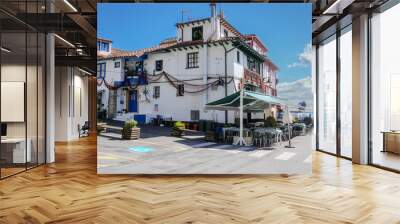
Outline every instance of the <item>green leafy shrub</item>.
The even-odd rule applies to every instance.
[[[180,129],[184,129],[185,128],[185,124],[183,122],[177,121],[176,123],[175,121],[174,127]]]
[[[275,118],[272,116],[268,116],[266,120],[264,122],[265,127],[275,127],[277,126],[277,122]]]
[[[125,122],[123,129],[123,131],[129,130],[133,128],[136,128],[137,126],[137,121],[133,120],[129,120]]]
[[[185,124],[183,122],[177,121],[179,122],[175,122],[173,127],[172,130],[171,135],[174,136],[181,136],[184,134]]]

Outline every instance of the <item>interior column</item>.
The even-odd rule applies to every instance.
[[[55,161],[55,147],[54,143],[55,129],[55,53],[54,51],[55,47],[54,34],[47,34],[46,37],[46,163],[51,163]]]
[[[359,164],[368,164],[368,88],[368,70],[369,66],[368,49],[368,14],[364,14],[353,19],[352,30],[352,91],[353,98],[352,101],[352,162]]]

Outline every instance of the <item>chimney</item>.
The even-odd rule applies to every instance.
[[[210,3],[211,13],[211,17],[214,18],[216,17],[216,4],[214,3]]]

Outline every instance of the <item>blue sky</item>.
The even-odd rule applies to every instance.
[[[238,3],[218,3],[217,8],[218,14],[221,8],[227,20],[243,34],[247,34],[251,33],[255,34],[262,40],[269,50],[268,55],[272,60],[280,69],[278,76],[280,82],[289,82],[311,76],[311,67],[306,61],[309,52],[303,53],[307,44],[311,43],[311,4],[292,4]],[[210,9],[209,4],[201,4],[197,3],[185,4],[174,4],[168,3],[160,4],[148,3],[146,4],[102,3],[98,5],[98,36],[103,38],[112,39],[114,47],[129,50],[133,50],[153,46],[158,44],[162,39],[176,36],[175,24],[181,21],[181,10],[187,11],[184,15],[185,22],[188,18],[197,19],[210,16]],[[300,57],[301,52],[303,56]]]

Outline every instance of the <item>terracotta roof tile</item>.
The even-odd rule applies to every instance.
[[[98,37],[97,40],[100,41],[112,43],[112,40],[104,38]]]
[[[132,57],[139,57],[146,53],[152,52],[156,50],[159,50],[170,47],[171,46],[176,44],[176,41],[169,41],[149,48],[145,48],[138,50],[132,51],[128,51],[115,48],[112,48],[111,53],[107,54],[107,53],[98,52],[98,59],[109,59],[113,58]]]
[[[220,16],[219,16],[220,18],[220,22],[223,26],[236,35],[241,38],[244,39],[244,37],[242,33],[240,32],[233,26],[224,18]]]
[[[264,44],[258,37],[257,35],[253,34],[245,34],[244,37],[245,39],[250,40],[257,42],[260,47],[261,45],[261,49],[262,48],[267,52],[268,50]]]

